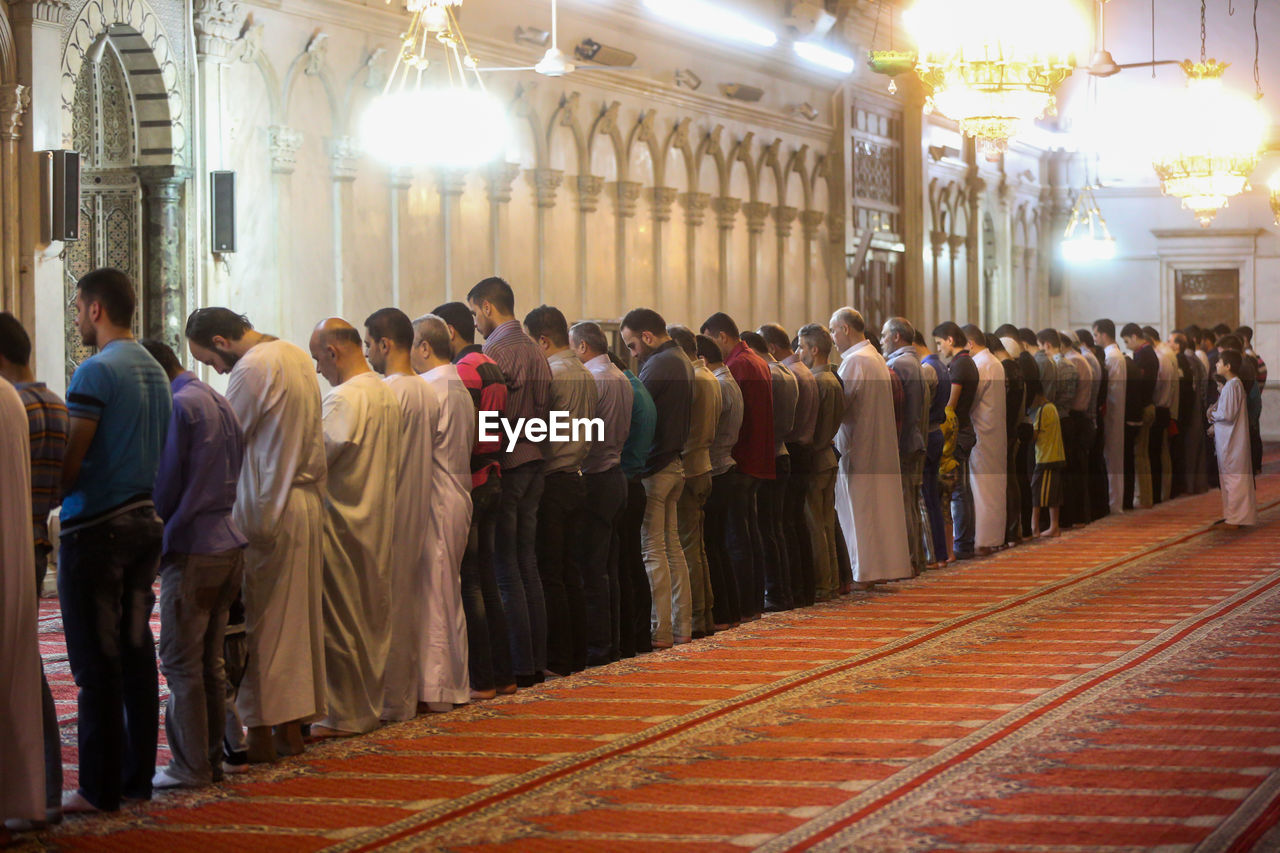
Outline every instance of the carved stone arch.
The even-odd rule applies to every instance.
[[[279,125],[283,123],[281,96],[282,89],[278,73],[262,48],[262,40],[265,27],[265,23],[255,23],[251,12],[236,42],[235,49],[241,62],[252,65],[258,69],[267,94],[270,125]]]
[[[510,115],[523,121],[529,126],[529,135],[534,145],[534,168],[549,168],[549,159],[545,131],[536,105],[532,97],[536,84],[520,84],[517,88],[509,108]]]
[[[1028,226],[1028,214],[1029,202],[1023,202],[1016,208],[1014,219],[1014,246],[1018,248],[1024,248],[1029,245],[1028,240],[1029,233]]]
[[[809,144],[805,144],[800,148],[792,152],[788,159],[785,171],[788,177],[788,189],[790,184],[790,175],[799,175],[802,194],[802,210],[811,210],[813,197],[812,186],[809,181],[806,167],[809,150]]]
[[[136,104],[136,118],[139,129],[139,166],[185,166],[187,142],[185,105],[186,100],[182,87],[183,74],[174,55],[169,37],[147,0],[91,0],[80,11],[71,26],[61,65],[62,130],[65,144],[70,148],[76,87],[86,56],[101,39],[108,39],[119,52]]]
[[[936,176],[931,178],[928,187],[928,194],[930,214],[930,219],[933,231],[940,232],[945,230],[942,219],[946,206],[945,197],[947,189]]]
[[[16,49],[13,34],[7,14],[0,12],[0,83],[11,82],[15,79],[17,71],[16,64]]]
[[[952,181],[947,185],[944,203],[949,214],[949,228],[945,230],[952,236],[964,236],[967,232],[968,209],[967,200],[967,192],[964,186],[958,182]]]
[[[723,125],[716,125],[700,142],[696,157],[697,164],[696,171],[700,172],[701,163],[704,158],[709,156],[715,164],[716,169],[718,196],[728,196],[730,189],[730,163],[725,153],[722,145]]]
[[[772,143],[762,148],[757,163],[757,174],[767,169],[772,175],[774,180],[776,205],[786,205],[787,187],[786,175],[781,154],[782,138],[776,138]]]
[[[577,174],[586,175],[591,172],[589,142],[582,128],[578,113],[581,97],[579,92],[575,91],[563,96],[550,118],[545,132],[546,146],[549,164],[553,142],[557,128],[564,128],[568,130],[574,142],[576,158]]]
[[[698,192],[700,180],[699,156],[692,147],[689,132],[691,122],[690,118],[682,118],[674,124],[664,143],[664,159],[669,156],[669,151],[676,150],[681,152],[686,173],[686,183],[689,192]]]
[[[636,144],[646,145],[649,150],[654,181],[654,186],[665,186],[665,180],[669,137],[665,140],[660,140],[655,127],[657,116],[656,110],[651,109],[643,112],[628,135],[626,144],[629,161],[632,155]]]
[[[343,97],[342,110],[343,119],[342,134],[348,136],[353,134],[352,122],[356,118],[357,102],[373,96],[368,94],[362,95],[357,87],[362,85],[366,92],[376,92],[382,90],[383,77],[384,73],[378,65],[380,59],[386,52],[386,48],[380,46],[371,50],[365,60],[348,79]]]
[[[323,45],[328,41],[327,33],[317,32],[311,38],[304,49],[294,58],[286,72],[281,101],[283,106],[282,123],[288,125],[292,97],[299,75],[315,77],[320,83],[325,93],[330,110],[331,123],[331,131],[334,136],[342,136],[346,123],[328,65]]]
[[[613,147],[617,171],[616,180],[621,181],[628,181],[628,149],[618,125],[618,117],[621,105],[619,101],[614,101],[604,106],[593,122],[588,137],[588,148],[593,147],[598,134],[609,138]]]
[[[830,189],[830,161],[828,153],[823,153],[815,156],[815,161],[809,177],[809,189],[810,197],[817,197],[818,181],[821,180],[828,200],[828,205],[832,205],[832,195]]]
[[[754,132],[750,131],[735,143],[729,152],[729,166],[731,170],[734,163],[742,163],[747,173],[749,192],[748,202],[758,202],[759,188],[759,174],[755,160],[751,157],[751,150],[754,140]]]

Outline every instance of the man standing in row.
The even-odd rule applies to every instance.
[[[807,513],[814,529],[813,548],[815,567],[815,599],[820,602],[835,597],[839,584],[839,562],[838,549],[843,547],[836,529],[835,495],[839,464],[833,443],[843,421],[846,404],[842,383],[835,369],[829,361],[833,343],[830,333],[821,324],[808,324],[800,330],[798,340],[802,359],[814,377],[818,389],[817,413],[812,444],[812,486],[809,492]]]
[[[318,371],[333,388],[325,397],[322,415],[328,475],[325,497],[324,580],[326,714],[311,732],[319,736],[343,736],[371,731],[379,725],[383,704],[384,679],[391,638],[389,615],[392,589],[392,545],[397,477],[400,461],[400,409],[396,398],[364,358],[360,333],[344,320],[332,317],[318,324],[311,337],[310,349]]]
[[[791,466],[784,502],[785,523],[787,530],[787,548],[791,559],[792,599],[797,606],[809,606],[816,602],[816,577],[813,549],[814,531],[808,511],[808,497],[812,489],[813,476],[814,436],[818,414],[818,384],[799,352],[799,340],[793,341],[779,324],[766,324],[758,330],[769,346],[770,353],[796,377],[798,388],[798,398],[793,426],[786,438],[786,447]]]
[[[748,515],[749,479],[735,467],[732,451],[742,425],[743,409],[743,394],[723,360],[719,347],[707,335],[698,335],[695,339],[700,362],[711,371],[719,384],[721,407],[710,451],[712,490],[705,507],[706,550],[713,593],[715,630],[723,630],[742,622],[743,595],[741,585],[751,575],[753,566]]]
[[[759,524],[764,545],[765,567],[765,612],[785,611],[792,608],[791,594],[790,561],[783,527],[784,505],[787,485],[790,475],[790,459],[784,439],[793,427],[799,388],[794,376],[771,355],[763,338],[756,332],[744,332],[741,339],[767,364],[770,372],[773,400],[774,464],[775,478],[762,485],[758,499]]]
[[[899,459],[902,481],[902,498],[909,542],[913,572],[918,575],[925,569],[924,546],[919,507],[925,451],[924,433],[927,428],[927,410],[921,365],[914,346],[914,329],[905,318],[896,317],[886,321],[881,334],[882,348],[887,354],[887,366],[898,376],[904,391],[903,417],[899,433]]]
[[[433,513],[433,471],[432,443],[439,417],[439,404],[433,392],[412,368],[413,327],[408,317],[397,308],[383,308],[365,319],[365,346],[370,365],[380,374],[399,404],[401,417],[400,456],[396,486],[394,540],[392,545],[391,596],[387,617],[390,624],[390,643],[385,672],[381,720],[402,722],[417,715],[418,704],[422,619],[419,590],[420,579],[428,571],[432,541],[429,536],[430,525],[423,522]]]
[[[963,328],[979,380],[973,402],[972,417],[976,440],[969,471],[974,497],[975,521],[975,555],[984,556],[1004,545],[1006,531],[1007,445],[1006,396],[1004,368],[985,345],[985,335],[977,326],[970,324]]]

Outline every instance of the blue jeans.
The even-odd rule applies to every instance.
[[[508,687],[514,683],[511,660],[511,648],[504,609],[494,570],[494,550],[496,522],[502,487],[497,475],[491,474],[488,480],[472,490],[473,511],[468,543],[461,566],[462,595],[467,624],[469,652],[469,675],[472,689],[479,691]]]
[[[119,809],[122,797],[150,800],[155,769],[159,714],[158,683],[155,642],[149,622],[155,602],[153,586],[158,571],[163,525],[149,505],[61,536],[58,587],[71,671],[79,688],[78,705],[79,792],[99,810],[112,811]]]
[[[502,474],[502,496],[499,504],[494,556],[495,570],[508,625],[513,669],[518,681],[530,685],[547,667],[547,618],[536,554],[538,509],[543,488],[543,462],[539,460],[504,470]]]

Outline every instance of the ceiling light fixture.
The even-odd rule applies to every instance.
[[[505,106],[485,90],[453,11],[463,0],[410,0],[411,21],[382,94],[375,98],[362,118],[361,141],[365,152],[398,165],[430,165],[453,168],[468,168],[491,161],[506,149],[509,129]],[[435,62],[428,56],[438,50],[443,55]]]
[[[1060,248],[1064,259],[1073,263],[1082,263],[1114,259],[1116,252],[1116,245],[1094,196],[1092,187],[1086,186],[1079,192],[1070,214],[1070,219]]]
[[[1277,171],[1271,178],[1267,184],[1270,194],[1270,205],[1275,218],[1275,223],[1280,227],[1280,171]]]
[[[652,12],[682,26],[718,38],[749,43],[762,47],[773,47],[779,39],[772,30],[735,12],[704,0],[644,0],[644,5]]]
[[[855,67],[855,59],[810,41],[795,41],[793,45],[794,52],[802,59],[808,62],[843,75],[851,74]]]
[[[915,69],[929,95],[929,101],[940,113],[958,122],[963,133],[976,138],[981,151],[990,159],[1007,150],[1008,142],[1024,124],[1056,110],[1056,91],[1074,70],[1076,49],[1087,42],[1085,27],[1071,0],[919,0],[903,16],[917,44]]]

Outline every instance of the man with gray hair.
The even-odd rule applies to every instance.
[[[470,529],[472,511],[470,457],[477,431],[475,408],[468,390],[452,361],[449,328],[442,318],[429,314],[415,319],[411,357],[412,367],[432,389],[440,406],[432,441],[432,511],[430,515],[430,552],[427,570],[420,583],[421,633],[419,700],[431,712],[444,712],[470,700],[467,630],[462,598],[460,571]]]
[[[866,587],[877,582],[911,577],[912,571],[905,518],[902,511],[902,484],[892,394],[892,381],[887,363],[865,337],[865,322],[861,314],[850,307],[838,309],[831,318],[832,335],[842,357],[839,370],[847,406],[835,443],[841,457],[836,487],[836,509],[845,538],[854,581]]]
[[[922,527],[919,509],[925,451],[925,436],[928,431],[928,408],[925,401],[926,388],[919,359],[914,346],[915,329],[904,317],[894,317],[885,322],[880,336],[888,367],[898,376],[904,391],[903,417],[899,431],[899,456],[902,478],[902,497],[907,527],[912,566],[915,573],[920,574],[925,568]]]
[[[813,531],[813,546],[816,601],[823,601],[834,597],[840,585],[838,548],[840,544],[836,526],[835,493],[838,460],[832,443],[843,419],[845,402],[842,383],[829,360],[833,344],[830,333],[821,324],[808,324],[798,334],[798,348],[801,358],[816,380],[818,391],[818,403],[812,445],[813,450],[810,469],[811,482],[807,511]]]
[[[582,574],[588,666],[604,665],[619,658],[614,637],[620,609],[619,548],[617,529],[627,499],[628,483],[621,466],[621,456],[630,427],[634,393],[630,380],[610,361],[608,341],[600,326],[592,322],[580,322],[569,329],[569,346],[596,382],[598,402],[593,415],[604,421],[603,439],[592,443],[581,465],[585,497],[582,512],[580,563]]]

